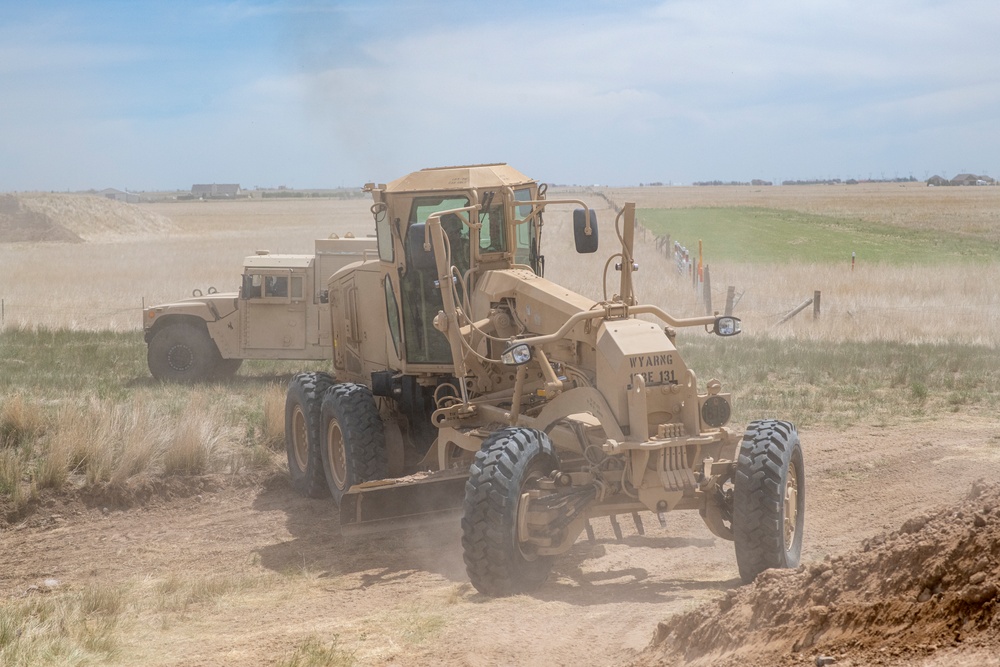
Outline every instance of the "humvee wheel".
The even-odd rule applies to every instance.
[[[285,440],[291,484],[299,494],[309,497],[321,497],[327,495],[328,491],[320,450],[321,405],[323,396],[334,380],[326,373],[299,373],[290,381],[286,398],[285,415]]]
[[[217,362],[212,375],[213,379],[227,379],[234,376],[243,363],[243,359],[220,359]]]
[[[219,358],[218,350],[206,331],[186,322],[166,325],[155,333],[148,346],[147,355],[148,366],[154,378],[162,381],[191,382],[203,381],[211,377]]]
[[[549,437],[544,432],[522,428],[508,428],[493,433],[485,440],[470,469],[470,476],[467,482],[462,523],[462,542],[467,572],[473,586],[481,593],[491,596],[505,596],[532,590],[543,584],[551,569],[552,556],[538,556],[529,545],[518,541],[517,526],[518,507],[522,495],[541,477],[558,468],[559,462]]]
[[[732,523],[736,555],[740,576],[744,583],[752,582],[759,573],[769,568],[793,568],[798,566],[801,554],[805,501],[803,455],[795,426],[788,422],[768,420],[750,423],[742,441],[734,481]]]
[[[362,385],[345,383],[333,385],[323,397],[321,413],[320,449],[324,473],[330,493],[338,504],[346,491],[357,483],[388,478],[388,458],[382,421],[370,389]]]

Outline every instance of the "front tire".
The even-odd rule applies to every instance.
[[[549,438],[544,432],[523,428],[508,428],[493,433],[485,440],[472,465],[467,483],[462,526],[462,543],[467,572],[472,584],[480,593],[491,596],[505,596],[534,590],[544,582],[550,573],[553,557],[534,554],[531,545],[519,542],[517,524],[518,508],[522,493],[530,489],[536,480],[559,468],[559,461]]]
[[[320,449],[321,409],[323,396],[334,382],[332,377],[323,372],[299,373],[290,381],[286,397],[285,416],[285,439],[291,485],[301,495],[314,498],[327,496],[329,492],[326,483]]]
[[[767,420],[750,423],[742,441],[734,480],[733,501],[733,532],[737,562],[742,581],[749,584],[763,571],[770,568],[794,568],[800,564],[805,504],[804,469],[802,451],[796,428],[791,422]]]
[[[186,322],[181,322],[167,325],[158,330],[149,342],[147,352],[147,362],[151,373],[156,380],[188,383],[203,381],[211,377],[220,358],[217,348],[205,329]]]
[[[330,493],[338,505],[348,489],[357,483],[388,478],[388,457],[383,426],[379,412],[370,389],[362,385],[350,383],[335,384],[324,396],[321,409],[322,427],[320,435],[320,448],[324,473]]]

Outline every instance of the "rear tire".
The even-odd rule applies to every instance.
[[[321,416],[320,447],[323,469],[329,491],[338,505],[348,489],[357,483],[388,478],[388,457],[382,420],[370,388],[351,383],[335,384],[325,394],[322,403]]]
[[[734,481],[733,500],[733,532],[737,562],[742,581],[749,584],[763,571],[770,568],[793,568],[799,565],[801,554],[805,499],[803,454],[796,429],[791,422],[769,420],[753,422],[749,425],[741,444]]]
[[[532,554],[531,544],[521,544],[518,539],[517,518],[521,494],[539,478],[559,468],[558,459],[549,437],[543,432],[524,428],[508,428],[493,433],[485,440],[472,465],[467,483],[462,526],[462,543],[467,573],[473,586],[483,595],[504,596],[535,590],[547,579],[554,557]]]
[[[325,478],[320,450],[321,407],[323,396],[334,381],[328,374],[320,372],[299,373],[290,381],[286,398],[285,415],[285,439],[291,485],[300,494],[307,497],[323,497],[329,494]]]
[[[149,342],[147,352],[147,363],[153,377],[162,381],[189,383],[207,380],[211,377],[220,358],[215,344],[209,336],[206,330],[186,322],[180,322],[166,325],[157,331]]]

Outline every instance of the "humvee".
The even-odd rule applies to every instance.
[[[273,254],[263,250],[245,258],[239,291],[222,293],[210,287],[205,294],[196,288],[188,298],[143,309],[143,325],[148,367],[156,380],[190,382],[225,378],[235,374],[245,359],[320,360],[332,358],[332,343],[326,281],[330,275],[376,251],[376,239],[347,236],[315,240],[314,255]]]

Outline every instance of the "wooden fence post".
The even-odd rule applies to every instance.
[[[734,308],[735,294],[735,286],[728,286],[727,291],[726,302],[724,314],[727,316],[731,316]]]
[[[813,319],[819,319],[821,312],[820,304],[821,298],[821,292],[818,290],[814,291],[813,304]]]

